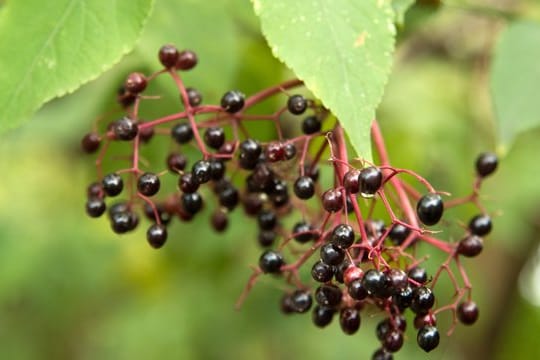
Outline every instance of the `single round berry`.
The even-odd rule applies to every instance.
[[[468,227],[471,233],[478,236],[484,236],[490,233],[492,229],[492,222],[490,216],[485,214],[481,214],[473,217],[470,221]]]
[[[106,209],[106,205],[103,199],[98,197],[92,197],[87,200],[86,205],[86,211],[89,216],[95,218],[99,217],[104,213]]]
[[[389,352],[383,348],[378,348],[373,354],[371,359],[374,360],[393,360],[393,356],[392,353]]]
[[[177,153],[170,153],[167,158],[167,165],[168,169],[172,172],[178,173],[184,170],[187,164],[187,159],[185,155]]]
[[[312,303],[312,297],[310,293],[306,291],[300,290],[296,290],[290,295],[291,301],[291,305],[295,312],[300,313],[304,313],[310,310]]]
[[[226,171],[226,167],[224,161],[220,159],[212,159],[208,162],[210,162],[210,174],[211,180],[217,181],[223,179],[224,176]]]
[[[204,137],[205,144],[214,149],[218,149],[224,144],[225,140],[225,134],[223,128],[219,127],[210,127],[205,130]]]
[[[271,250],[267,250],[260,256],[259,261],[259,266],[261,270],[265,273],[273,273],[275,274],[280,272],[280,268],[284,265],[284,259],[281,253],[277,251]]]
[[[440,337],[439,333],[437,328],[433,326],[424,326],[418,331],[417,338],[417,343],[424,351],[429,352],[434,349],[439,345]]]
[[[477,175],[482,178],[488,176],[495,172],[497,168],[498,164],[498,156],[493,153],[486,152],[488,153],[483,153],[479,155],[475,163]]]
[[[402,311],[406,310],[405,309],[410,307],[412,302],[413,296],[413,287],[409,285],[408,285],[398,293],[393,295],[393,301],[396,306]]]
[[[323,284],[318,287],[315,292],[315,298],[318,304],[322,306],[329,307],[337,307],[341,302],[342,296],[342,292],[340,288],[334,285],[327,284]]]
[[[220,205],[226,208],[230,211],[234,209],[237,205],[239,201],[239,195],[238,191],[234,186],[230,185],[228,186],[227,186],[219,192],[218,197]]]
[[[134,73],[129,74],[125,81],[124,85],[124,89],[128,92],[133,94],[137,94],[143,92],[145,89],[147,85],[147,80],[144,74],[138,72],[134,72]]]
[[[198,192],[195,192],[191,193],[184,193],[181,198],[183,209],[190,214],[193,215],[200,211],[201,210],[203,205],[203,201],[201,196]]]
[[[112,130],[116,139],[127,141],[133,140],[137,136],[138,132],[138,126],[136,122],[132,119],[128,117],[124,117],[112,123]]]
[[[344,250],[349,248],[354,242],[355,238],[355,234],[353,229],[350,225],[346,224],[340,224],[335,226],[332,232],[331,237],[331,242],[337,247]]]
[[[272,230],[261,230],[258,235],[258,242],[261,247],[269,247],[273,245],[277,236],[277,234]]]
[[[416,288],[413,291],[412,301],[410,306],[411,310],[417,314],[426,314],[433,306],[435,301],[435,297],[432,291],[428,288],[424,286]]]
[[[195,52],[194,52],[190,50],[184,50],[180,52],[179,52],[177,61],[175,65],[175,69],[186,71],[191,69],[196,66],[198,62],[198,58]]]
[[[221,106],[226,112],[231,113],[235,113],[239,111],[244,107],[245,99],[245,95],[239,91],[235,90],[232,90],[225,93],[221,99]]]
[[[360,190],[360,194],[364,197],[369,198],[374,196],[381,186],[382,182],[382,173],[380,169],[376,167],[371,166],[361,170],[359,176]]]
[[[413,280],[417,282],[417,283],[424,284],[427,282],[428,278],[427,271],[423,268],[418,266],[413,268],[408,271],[408,277]]]
[[[142,195],[147,196],[153,196],[159,191],[160,187],[160,182],[159,178],[156,174],[152,173],[145,173],[139,177],[137,185],[138,190]]]
[[[81,141],[81,147],[84,152],[90,154],[90,153],[94,153],[98,150],[101,143],[101,139],[97,133],[91,132],[90,132],[83,137]]]
[[[326,211],[331,212],[337,212],[343,209],[344,201],[343,192],[339,189],[329,189],[323,193],[322,197],[322,201],[323,207]]]
[[[193,174],[189,172],[187,172],[180,176],[178,183],[178,185],[180,189],[183,193],[193,193],[197,191],[199,187],[199,183],[195,181]]]
[[[329,281],[333,278],[334,274],[334,269],[332,266],[321,261],[319,261],[314,264],[312,268],[311,273],[313,279],[318,282],[325,283]]]
[[[164,67],[167,68],[171,68],[175,66],[177,62],[179,57],[179,53],[177,49],[174,45],[168,44],[162,46],[159,50],[158,55],[159,60]]]
[[[291,295],[286,293],[282,296],[280,303],[280,309],[282,313],[286,315],[291,314],[296,312],[294,308],[294,306]]]
[[[376,297],[383,298],[388,292],[388,279],[386,275],[381,271],[375,269],[371,269],[366,271],[362,279],[362,284],[368,293]]]
[[[264,210],[259,213],[257,218],[258,222],[259,228],[263,230],[271,230],[276,226],[277,222],[277,218],[275,213],[271,211],[267,210]]]
[[[422,223],[429,226],[437,224],[441,218],[443,214],[444,207],[442,199],[440,195],[434,193],[430,193],[421,197],[417,205],[417,213],[418,217]]]
[[[350,170],[346,173],[345,174],[343,178],[343,185],[346,191],[351,194],[355,194],[359,192],[360,187],[360,183],[359,178],[360,173],[357,169],[353,169],[351,170]]]
[[[393,225],[388,235],[388,236],[394,244],[398,246],[401,245],[410,234],[410,229],[406,227],[401,224],[398,223]]]
[[[263,206],[263,201],[260,195],[255,193],[250,193],[252,194],[247,194],[247,196],[243,197],[242,202],[244,210],[247,215],[253,216],[258,214],[261,210]]]
[[[295,182],[293,188],[295,193],[297,197],[301,199],[306,200],[310,198],[314,195],[315,191],[315,188],[313,180],[310,177],[306,176],[300,176]]]
[[[483,240],[481,237],[474,235],[469,235],[462,239],[459,243],[457,249],[458,254],[468,257],[474,257],[478,255],[482,252],[483,248]]]
[[[118,212],[112,213],[111,218],[111,226],[113,231],[118,234],[123,234],[130,231],[134,230],[137,226],[139,221],[137,216],[133,212],[128,211],[124,212]]]
[[[297,115],[304,113],[307,108],[307,100],[301,95],[296,94],[298,95],[293,95],[288,99],[287,106],[288,109],[292,114]]]
[[[329,243],[322,246],[320,252],[321,260],[325,263],[329,265],[338,265],[344,260],[345,256],[345,252],[334,244],[333,243]]]
[[[193,164],[192,168],[192,172],[194,180],[197,184],[203,184],[211,180],[211,165],[209,161],[205,160],[198,160]]]
[[[313,310],[312,315],[312,321],[314,325],[320,328],[326,327],[326,326],[330,324],[332,320],[335,313],[335,310],[331,308],[326,307],[317,305]]]
[[[340,317],[340,325],[343,332],[348,335],[351,335],[357,332],[360,326],[361,320],[360,315],[358,310],[354,308],[345,308],[341,310]]]
[[[167,230],[165,226],[161,224],[154,224],[148,228],[146,235],[148,243],[154,248],[158,249],[162,247],[165,243],[167,239]]]
[[[477,306],[475,302],[471,301],[467,301],[460,303],[457,309],[457,315],[460,322],[466,325],[470,325],[474,324],[477,320],[479,315],[479,311]]]
[[[119,174],[114,173],[110,173],[110,174],[105,175],[103,179],[102,180],[102,187],[107,196],[113,197],[118,195],[119,194],[120,194],[123,189],[123,181]]]
[[[177,124],[171,128],[171,135],[174,140],[178,143],[181,144],[185,144],[191,141],[192,140],[194,135],[191,126],[187,123],[179,123]]]
[[[367,291],[362,284],[361,278],[356,280],[352,281],[348,286],[348,292],[351,298],[355,299],[356,300],[363,300],[369,295]]]
[[[297,152],[297,151],[296,147],[294,143],[286,143],[284,146],[285,159],[287,160],[291,160],[296,156]]]
[[[307,135],[313,134],[319,132],[321,129],[322,125],[320,119],[316,116],[307,116],[302,122],[302,132]]]
[[[396,352],[402,348],[403,344],[403,335],[401,331],[397,330],[391,330],[385,337],[382,342],[383,347],[387,350],[391,352]]]
[[[404,289],[408,286],[408,276],[403,270],[395,268],[391,268],[393,269],[388,270],[386,274],[389,280],[390,291],[394,294],[398,294]]]
[[[200,105],[202,102],[202,95],[198,90],[194,88],[188,87],[186,89],[189,105],[193,107]]]
[[[301,221],[301,222],[296,223],[293,228],[293,235],[295,240],[300,243],[306,243],[314,239],[315,235],[313,226],[305,222]]]
[[[251,170],[255,168],[262,152],[262,148],[260,144],[255,140],[251,139],[247,139],[240,143],[239,150],[239,154],[240,166],[245,169]]]

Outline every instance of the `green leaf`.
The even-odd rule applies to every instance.
[[[25,120],[46,101],[73,91],[86,82],[93,79],[119,61],[122,56],[132,49],[150,12],[153,0],[93,0],[89,1],[73,0],[57,0],[44,3],[36,0],[8,1],[0,13],[0,89],[0,132],[19,125]]]
[[[536,127],[540,126],[540,102],[537,97],[540,92],[540,23],[522,22],[513,23],[503,30],[496,46],[491,73],[491,87],[493,102],[497,120],[500,145],[502,152],[506,152],[518,134]]]
[[[330,2],[326,0],[252,0],[256,14],[261,18],[263,32],[274,54],[286,63],[306,85],[339,119],[345,129],[354,148],[362,158],[371,159],[370,125],[375,115],[375,109],[380,102],[392,63],[395,29],[393,22],[394,14],[389,3],[385,1],[369,0],[340,0]]]
[[[415,2],[415,0],[393,0],[392,3],[392,7],[395,13],[395,20],[398,25],[402,26],[404,22],[404,17],[406,12],[410,6],[412,6]]]

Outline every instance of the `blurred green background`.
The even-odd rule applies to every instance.
[[[279,283],[267,278],[259,282],[240,311],[233,309],[260,251],[255,242],[255,225],[245,222],[238,210],[225,237],[208,231],[208,208],[199,220],[187,225],[174,223],[168,244],[158,252],[147,246],[143,228],[126,236],[113,235],[105,219],[91,220],[84,214],[85,186],[95,179],[93,160],[79,151],[79,139],[90,129],[93,119],[113,107],[115,90],[131,70],[151,71],[158,68],[157,49],[166,42],[197,51],[200,61],[198,67],[185,75],[186,82],[200,89],[208,102],[215,102],[226,89],[239,88],[248,94],[292,75],[270,55],[247,0],[234,0],[224,6],[222,2],[185,1],[180,4],[159,1],[135,50],[105,75],[71,95],[48,104],[26,125],[0,136],[0,359],[317,359],[344,358],[367,359],[378,346],[373,330],[380,317],[375,314],[365,314],[360,332],[353,336],[343,336],[336,321],[324,331],[312,326],[310,316],[281,316],[277,305],[281,295]],[[406,16],[406,28],[400,35],[395,67],[378,115],[394,165],[413,169],[428,178],[436,188],[459,194],[467,194],[474,175],[473,163],[479,152],[496,148],[494,115],[491,110],[488,83],[490,53],[497,34],[505,23],[498,18],[453,7],[436,7],[436,1],[421,1]],[[440,348],[427,355],[417,349],[414,330],[408,330],[406,343],[396,358],[467,359],[540,359],[536,333],[540,326],[540,252],[538,245],[540,223],[538,174],[540,170],[540,132],[533,131],[521,136],[501,162],[499,171],[484,184],[484,203],[494,216],[494,230],[485,244],[484,252],[474,261],[466,261],[481,314],[479,322],[473,327],[459,326],[451,337],[442,336]],[[524,14],[540,14],[538,3],[531,1],[497,2]],[[151,90],[167,99],[175,99],[169,83],[164,82]],[[466,222],[475,210],[467,207],[451,213]],[[441,258],[435,253],[429,261],[433,269]],[[172,111],[164,106],[158,112]]]

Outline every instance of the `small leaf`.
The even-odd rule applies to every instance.
[[[153,0],[95,0],[91,1],[71,0],[58,0],[45,2],[34,0],[7,2],[0,13],[0,110],[0,132],[19,125],[25,120],[46,101],[73,91],[109,68],[133,47],[150,12]]]
[[[404,23],[404,18],[405,14],[411,5],[412,6],[415,2],[415,0],[392,0],[392,7],[395,13],[395,20],[398,25],[402,26]]]
[[[274,54],[286,63],[306,85],[339,119],[356,151],[362,158],[371,159],[370,125],[375,115],[375,110],[381,99],[391,66],[395,32],[393,11],[387,1],[367,0],[340,0],[331,2],[326,0],[252,0],[256,14],[261,18],[263,32]]]
[[[536,127],[540,126],[540,102],[538,98],[540,91],[540,23],[522,21],[513,23],[503,30],[496,46],[491,73],[491,87],[494,108],[496,114],[501,151],[507,151],[518,134]]]

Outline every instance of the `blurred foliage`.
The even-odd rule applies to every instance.
[[[351,337],[342,334],[336,322],[323,331],[312,326],[310,316],[284,316],[279,313],[280,284],[269,277],[259,282],[239,312],[233,307],[259,255],[254,224],[244,221],[238,210],[225,237],[208,231],[208,210],[191,224],[174,224],[168,244],[159,251],[151,250],[144,238],[144,229],[122,237],[112,234],[105,220],[89,220],[83,212],[85,187],[95,178],[92,157],[83,156],[78,149],[79,138],[89,129],[94,118],[112,109],[117,86],[131,70],[155,70],[157,48],[170,42],[198,51],[201,65],[186,74],[187,84],[195,84],[211,102],[229,88],[245,89],[246,94],[276,83],[291,74],[273,58],[258,30],[258,25],[247,0],[235,0],[222,8],[222,1],[210,6],[194,0],[172,12],[160,0],[136,49],[115,68],[70,96],[51,103],[22,127],[0,137],[0,359],[290,359],[368,358],[377,346],[374,327],[380,316],[365,316],[359,333]],[[488,59],[501,20],[442,7],[435,10],[417,5],[405,15],[406,30],[401,36],[395,67],[378,114],[392,161],[396,166],[411,168],[428,178],[437,188],[457,194],[467,194],[474,175],[473,161],[479,152],[496,149],[494,119],[489,100]],[[540,153],[539,131],[531,131],[519,137],[493,177],[487,180],[482,193],[488,208],[495,217],[494,232],[486,241],[484,253],[474,260],[467,261],[481,313],[479,323],[472,327],[459,326],[452,337],[443,336],[440,348],[426,356],[417,349],[414,332],[409,329],[403,350],[396,357],[402,359],[540,358],[536,342],[540,311],[526,302],[517,291],[517,276],[538,239],[540,189],[536,176],[540,168],[533,155]],[[171,101],[158,112],[174,111],[176,96],[165,81],[152,90]],[[475,209],[467,207],[448,213],[467,221]],[[534,3],[523,1],[515,4],[516,9],[538,9]],[[428,264],[433,267],[440,260],[440,254],[433,254]],[[153,162],[163,161],[157,154],[145,154]]]

